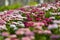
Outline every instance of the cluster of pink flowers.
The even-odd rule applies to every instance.
[[[37,25],[37,26],[42,26],[42,25],[48,26],[52,22],[52,19],[51,18],[47,18],[45,17],[45,11],[41,10],[39,8],[36,7],[29,7],[28,5],[27,8],[20,8],[19,10],[24,14],[25,14],[27,18],[26,21],[24,23],[26,27],[36,26]],[[35,25],[35,24],[37,24]]]
[[[52,19],[50,16],[49,18],[45,17],[46,11],[49,11],[52,8],[52,10],[54,10],[54,12],[56,12],[58,8],[59,9],[60,8],[60,2],[58,2],[54,4],[54,3],[45,3],[45,4],[43,3],[43,4],[40,4],[36,6],[24,6],[24,7],[15,10],[4,11],[4,12],[1,12],[1,14],[0,14],[0,31],[1,31],[0,35],[3,36],[4,40],[35,40],[35,36],[36,34],[35,33],[41,34],[42,35],[42,34],[52,35],[53,34],[50,29],[57,28],[58,25],[56,24],[55,23],[53,24],[54,21]],[[11,22],[11,23],[8,23],[8,22]],[[12,33],[10,33],[11,31]],[[7,26],[8,25],[8,27]],[[16,20],[16,21],[15,20]],[[12,21],[12,22],[11,21]],[[6,25],[7,24],[7,25]],[[9,25],[8,24],[9,24]],[[12,29],[12,30],[11,29]],[[13,32],[12,32],[13,31]],[[13,33],[14,32],[14,33]]]

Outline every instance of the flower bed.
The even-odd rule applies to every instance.
[[[36,6],[26,6],[15,10],[11,10],[2,12],[0,12],[0,40],[60,40],[60,35],[59,37],[60,33],[60,25],[59,27],[60,23],[60,15],[59,17],[60,11],[60,2],[58,2],[54,4],[53,3],[49,3],[48,5],[48,3],[44,4],[40,4]]]

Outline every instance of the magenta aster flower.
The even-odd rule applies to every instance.
[[[20,8],[20,10],[25,11],[27,11],[23,8]]]
[[[24,22],[25,27],[32,27],[34,23],[32,22]]]
[[[37,21],[43,20],[40,18],[36,18]]]
[[[27,18],[28,21],[32,21],[32,18],[28,17]]]
[[[26,14],[27,18],[28,21],[32,21],[32,17],[31,19],[30,14]]]
[[[41,21],[46,25],[44,26],[48,26],[48,24],[46,20]]]
[[[35,9],[32,9],[31,12],[34,13],[38,10]]]
[[[52,19],[46,18],[45,19],[48,23],[52,22]]]

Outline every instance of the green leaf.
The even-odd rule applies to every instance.
[[[4,39],[0,34],[0,40],[4,40]]]
[[[34,2],[32,1],[28,3],[28,5],[33,6],[37,4],[37,2]]]
[[[49,18],[51,15],[49,11],[46,11],[45,16],[47,18]]]
[[[7,31],[11,34],[15,34],[15,32],[13,28],[11,28],[9,24],[6,24]]]
[[[56,20],[60,20],[60,16],[56,15],[55,18]]]
[[[35,40],[50,40],[50,36],[46,34],[41,34],[35,33]]]
[[[60,34],[59,29],[60,28],[55,28],[57,29],[51,29],[51,32],[54,34]]]
[[[29,28],[32,32],[34,29],[33,27],[29,27]]]
[[[58,12],[60,12],[60,8],[58,8]]]
[[[24,13],[21,15],[24,17],[26,17],[26,14]]]

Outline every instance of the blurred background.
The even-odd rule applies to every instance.
[[[53,2],[57,0],[0,0],[0,6],[7,5],[11,5],[17,3],[21,3],[22,5],[26,5],[30,3],[30,2],[34,2],[33,3],[35,2],[38,3],[49,2]]]
[[[59,1],[57,0],[0,0],[0,11],[13,9],[19,8],[26,5],[33,5],[41,3],[52,2]]]

